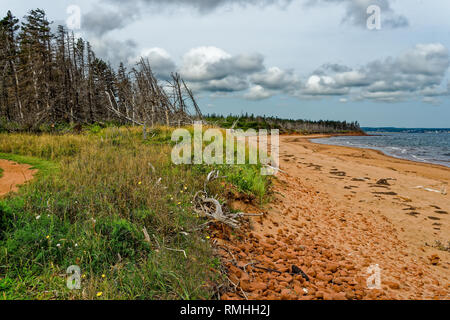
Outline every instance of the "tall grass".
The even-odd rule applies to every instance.
[[[143,142],[141,130],[134,128],[109,128],[78,135],[58,135],[0,134],[0,157],[31,164],[40,170],[38,178],[20,189],[20,193],[0,201],[0,298],[7,299],[207,299],[213,296],[213,284],[219,280],[212,267],[217,263],[203,233],[192,232],[201,222],[191,209],[191,200],[196,191],[201,190],[210,166],[177,166],[171,163],[170,128],[157,128],[150,133],[147,141]],[[228,166],[222,168],[230,181],[244,192],[258,192],[258,196],[265,194],[267,182],[257,177],[258,168],[254,166],[240,168]],[[66,285],[66,269],[72,265],[80,266],[82,274],[82,290],[69,290]],[[224,186],[218,182],[210,186],[215,193],[223,193]],[[146,238],[144,227],[150,238]]]

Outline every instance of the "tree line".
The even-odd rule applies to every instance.
[[[280,133],[299,133],[312,134],[319,133],[323,134],[338,133],[362,133],[363,131],[358,122],[337,121],[319,120],[321,121],[302,120],[284,119],[276,117],[256,116],[247,114],[239,116],[230,115],[226,116],[214,114],[204,116],[205,119],[210,122],[225,128],[245,129],[246,130],[251,128],[256,130],[263,129],[276,129],[280,130]]]
[[[60,25],[54,33],[51,29],[51,23],[42,9],[29,11],[21,23],[10,11],[0,22],[0,117],[3,124],[11,130],[17,129],[36,130],[41,126],[63,122],[77,125],[112,122],[123,124],[148,125],[160,124],[171,125],[185,123],[203,117],[192,92],[178,74],[172,74],[170,79],[162,83],[154,75],[148,61],[143,59],[129,69],[122,63],[116,70],[108,63],[96,56],[89,42],[76,37]]]
[[[94,123],[103,124],[110,123],[149,126],[160,124],[171,126],[191,123],[195,120],[203,119],[226,128],[236,125],[240,128],[269,129],[278,129],[283,132],[327,133],[362,132],[357,122],[295,120],[253,115],[232,116],[210,115],[204,118],[192,92],[178,73],[171,74],[169,80],[161,81],[155,77],[148,60],[142,59],[132,67],[126,67],[122,62],[116,70],[107,62],[96,56],[89,42],[77,37],[62,26],[58,26],[55,32],[52,32],[51,23],[42,9],[30,10],[21,22],[9,10],[0,23],[0,130],[39,130],[43,127],[69,123],[75,126]]]

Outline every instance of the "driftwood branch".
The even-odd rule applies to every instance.
[[[259,214],[235,213],[225,212],[222,206],[218,200],[208,195],[207,188],[207,184],[215,180],[220,178],[219,171],[213,170],[208,174],[204,184],[204,190],[196,193],[193,199],[194,211],[201,216],[209,218],[222,223],[229,226],[234,229],[239,229],[240,225],[239,219],[246,216],[263,216],[263,213]]]

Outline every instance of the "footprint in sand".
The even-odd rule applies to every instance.
[[[329,173],[333,175],[340,176],[338,177],[342,177],[346,176],[346,172],[340,171],[331,170]]]
[[[435,211],[435,213],[443,215],[447,215],[449,213],[446,211],[440,210],[436,210],[438,211]]]
[[[373,194],[380,195],[384,195],[397,196],[398,194],[394,192],[372,192]]]
[[[432,220],[442,220],[440,218],[432,216],[428,216],[429,219]]]
[[[381,179],[377,181],[376,184],[379,185],[386,186],[390,186],[389,181],[388,183],[388,179]]]
[[[322,168],[322,166],[311,163],[307,164],[308,169],[309,168],[312,167],[315,169],[313,170],[317,170],[320,171]]]
[[[369,183],[369,186],[372,188],[380,188],[389,189],[389,188],[388,186],[373,184],[374,183]]]
[[[411,216],[416,217],[421,214],[418,212],[413,211],[411,212],[406,213],[406,214]]]
[[[410,202],[408,203],[412,202],[412,200],[408,198],[404,197],[398,196],[398,199],[404,202]]]

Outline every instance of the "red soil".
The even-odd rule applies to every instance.
[[[11,192],[15,192],[18,190],[19,186],[33,179],[33,177],[38,170],[32,170],[30,165],[24,164],[19,164],[11,161],[0,159],[0,166],[3,170],[3,175],[0,179],[0,197],[1,197]]]

